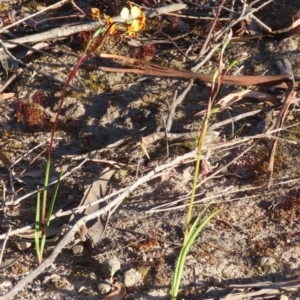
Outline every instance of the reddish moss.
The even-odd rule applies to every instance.
[[[38,89],[33,95],[30,101],[25,101],[21,99],[18,99],[18,106],[16,115],[18,122],[21,122],[30,126],[41,125],[45,124],[44,123],[44,111],[43,104],[45,100],[44,94],[40,91]]]

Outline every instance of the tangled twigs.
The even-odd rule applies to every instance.
[[[14,27],[21,23],[26,21],[27,20],[31,19],[41,14],[46,12],[47,11],[55,9],[62,7],[65,3],[70,2],[70,0],[62,0],[50,6],[49,6],[43,10],[39,11],[34,14],[27,16],[24,18],[5,27],[1,29],[0,28],[0,33],[2,33],[8,30],[9,29]],[[2,0],[1,2],[3,2]]]
[[[229,289],[234,289],[225,297],[220,298],[220,300],[230,299],[230,300],[251,299],[261,296],[268,298],[268,294],[271,297],[277,296],[291,294],[298,295],[298,291],[300,284],[299,278],[295,280],[290,280],[279,282],[274,283],[269,281],[267,282],[258,282],[254,284],[243,284],[237,285],[235,284],[229,285]],[[237,293],[233,292],[236,288],[238,291]],[[214,298],[207,298],[207,300],[211,300]],[[244,291],[240,290],[244,289]]]
[[[93,219],[103,214],[108,212],[117,206],[131,193],[139,186],[144,183],[155,178],[164,174],[167,170],[176,166],[182,163],[186,160],[191,158],[195,158],[196,152],[192,151],[184,155],[177,157],[172,161],[157,167],[144,176],[135,181],[132,185],[127,188],[124,192],[111,202],[103,208],[93,213],[78,220],[74,226],[69,230],[55,248],[50,256],[39,266],[28,275],[17,283],[13,289],[1,297],[2,300],[6,300],[11,299],[21,290],[29,283],[31,282],[47,268],[53,263],[56,258],[61,252],[66,245],[71,242],[75,234],[80,228],[83,225],[88,221]]]
[[[221,4],[219,4],[218,10],[216,14],[214,19],[213,24],[212,24],[208,34],[207,35],[206,39],[195,61],[198,62],[205,52],[209,42],[210,42],[212,38],[212,34],[216,24],[222,8],[224,6],[225,0],[222,0]]]

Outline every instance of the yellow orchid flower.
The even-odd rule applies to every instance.
[[[134,37],[135,36],[135,32],[139,31],[140,30],[140,26],[138,20],[133,20],[132,22],[127,28],[128,35],[131,37]]]
[[[138,19],[140,26],[140,30],[144,30],[145,28],[146,17],[141,11],[139,16]]]
[[[94,20],[95,19],[99,20],[100,18],[100,10],[97,8],[91,8],[91,16]]]
[[[136,6],[132,6],[130,2],[129,2],[131,17],[132,15],[133,19],[131,22],[128,22],[127,31],[130,37],[134,37],[136,32],[137,32],[144,29],[145,28],[145,24],[146,18],[144,14],[142,12],[140,8]],[[124,7],[121,12],[120,15],[123,20],[128,20],[129,14],[129,9],[125,7]]]
[[[115,22],[113,20],[111,17],[104,14],[104,17],[106,21],[106,26],[108,27]],[[113,34],[116,30],[115,25],[113,25],[110,29],[110,33]]]
[[[131,14],[134,19],[138,18],[142,13],[140,9],[141,8],[136,7],[138,6],[133,6],[131,9]]]
[[[121,12],[120,15],[123,20],[127,20],[129,15],[129,9],[125,7],[124,7]]]

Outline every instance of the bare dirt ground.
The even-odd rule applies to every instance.
[[[14,295],[11,299],[101,299],[102,281],[109,278],[105,265],[107,260],[114,259],[120,266],[116,276],[126,287],[126,299],[169,299],[170,286],[176,261],[182,244],[185,219],[194,173],[195,155],[176,163],[175,159],[190,153],[197,145],[197,135],[181,138],[179,134],[196,132],[200,130],[202,115],[198,113],[205,110],[210,93],[210,83],[192,84],[182,102],[176,107],[168,139],[151,140],[156,131],[162,135],[174,98],[181,95],[189,84],[189,80],[100,71],[100,67],[128,67],[127,63],[101,58],[99,53],[87,59],[77,73],[80,83],[75,79],[71,82],[78,90],[69,88],[57,130],[52,159],[50,182],[55,180],[60,170],[66,174],[60,186],[54,212],[65,211],[77,207],[89,186],[103,177],[106,167],[114,170],[103,186],[109,197],[105,203],[110,203],[128,187],[130,193],[110,215],[104,214],[90,231],[96,243],[79,239],[77,235],[56,253],[57,245],[66,238],[66,228],[54,242],[48,242],[44,256],[45,260],[55,254],[55,260]],[[246,98],[212,115],[210,126],[244,113],[266,108],[261,112],[237,121],[232,121],[213,130],[220,136],[205,153],[205,159],[199,177],[194,215],[196,217],[205,203],[212,201],[209,212],[222,208],[222,212],[210,222],[191,248],[184,270],[179,299],[300,299],[299,280],[300,247],[299,232],[300,201],[299,180],[300,161],[299,148],[299,110],[296,102],[290,108],[277,146],[272,184],[269,188],[270,175],[267,171],[270,139],[265,137],[258,140],[251,149],[225,169],[220,170],[250,146],[249,139],[238,145],[225,146],[226,142],[263,133],[267,116],[277,116],[281,106],[268,111],[269,104],[258,99]],[[24,279],[38,270],[34,246],[31,242],[23,249],[16,231],[34,223],[37,186],[43,186],[47,147],[64,83],[83,51],[92,31],[83,31],[66,37],[48,40],[43,54],[37,52],[24,56],[25,47],[20,45],[11,49],[11,53],[27,65],[8,57],[8,68],[2,68],[2,84],[22,67],[22,72],[2,93],[14,93],[12,97],[0,100],[0,120],[1,152],[12,163],[23,157],[11,169],[14,175],[13,192],[4,158],[0,158],[1,197],[2,201],[0,230],[4,264],[18,258],[17,262],[7,267],[0,266],[0,294],[3,299]],[[186,8],[171,14],[147,19],[147,27],[132,40],[123,33],[109,36],[101,52],[121,55],[183,70],[189,70],[196,65],[195,60],[203,44],[220,1],[184,1]],[[232,27],[233,38],[225,52],[223,62],[228,66],[235,58],[240,60],[230,73],[240,75],[268,75],[281,74],[275,62],[284,59],[290,60],[294,74],[299,74],[299,51],[300,37],[297,32],[285,37],[276,37],[265,33],[259,38],[251,39],[248,34],[249,20]],[[1,34],[2,40],[28,36],[75,23],[79,24],[89,21],[69,3],[61,7],[27,20]],[[256,16],[274,30],[286,28],[299,18],[300,1],[274,1],[255,12]],[[0,3],[1,19],[5,27],[55,3],[55,1],[16,1]],[[216,101],[230,94],[250,89],[267,93],[280,103],[284,98],[284,90],[271,87],[240,87],[223,85]],[[96,7],[112,16],[117,16],[126,2],[75,1],[83,11],[89,14],[91,8]],[[215,30],[221,30],[237,17],[231,11],[242,12],[242,1],[226,1]],[[219,48],[197,72],[211,74],[218,68]],[[71,222],[69,216],[54,219],[51,225],[60,228],[62,224]],[[140,1],[141,5],[155,8],[171,4]],[[211,40],[200,62],[209,52],[220,40]],[[161,173],[133,186],[159,167]],[[148,158],[139,144],[147,141]],[[190,62],[179,52],[174,43],[189,57]],[[259,1],[248,9],[258,8],[264,1]],[[5,236],[10,229],[12,233],[4,245]],[[179,13],[192,18],[180,17]],[[36,72],[41,70],[48,76]]]

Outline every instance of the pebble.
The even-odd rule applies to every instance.
[[[105,280],[104,281],[100,281],[97,286],[100,294],[102,295],[105,294],[109,293],[111,290],[111,283],[110,285],[109,281]]]
[[[112,274],[111,275],[112,269],[115,272],[121,269],[121,264],[119,260],[115,257],[113,257],[113,258],[105,260],[102,265],[102,271],[105,278],[110,278]]]
[[[138,284],[142,283],[142,277],[140,273],[135,269],[131,269],[127,271],[126,271],[124,275],[124,282],[126,287],[130,287],[140,285]]]

